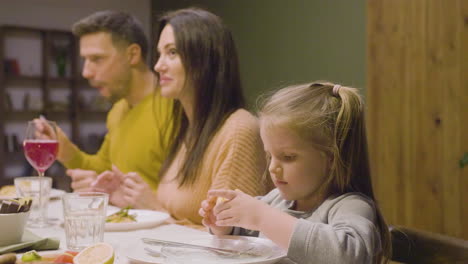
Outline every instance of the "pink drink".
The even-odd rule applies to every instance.
[[[58,140],[24,140],[23,144],[25,155],[30,164],[38,171],[42,173],[52,165],[56,158],[58,151]]]

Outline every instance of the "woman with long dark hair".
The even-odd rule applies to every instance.
[[[153,69],[157,72],[162,96],[175,99],[174,110],[175,125],[171,139],[172,145],[159,173],[161,179],[157,191],[153,192],[137,181],[138,177],[131,173],[122,177],[120,188],[115,194],[114,204],[122,206],[129,204],[133,206],[167,211],[179,223],[201,225],[202,218],[198,214],[199,203],[206,197],[209,188],[238,189],[251,195],[262,195],[268,190],[268,184],[262,180],[263,171],[265,167],[265,157],[259,133],[258,121],[254,116],[244,109],[245,105],[240,78],[237,53],[231,33],[219,17],[203,9],[191,8],[168,12],[159,19],[159,34],[156,41],[157,47],[157,62]]]

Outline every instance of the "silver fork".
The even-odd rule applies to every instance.
[[[202,249],[211,251],[225,256],[232,255],[238,255],[242,254],[255,255],[247,251],[253,249],[253,246],[245,250],[241,251],[229,249],[225,249],[213,247],[197,245],[179,242],[170,241],[154,239],[150,238],[142,238],[142,241],[146,244],[162,246],[166,245],[169,246],[180,247],[196,249]]]

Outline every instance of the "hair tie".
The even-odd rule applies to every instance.
[[[333,95],[337,95],[335,96],[339,95],[339,91],[342,86],[340,85],[334,85],[333,88],[332,93],[333,91]]]

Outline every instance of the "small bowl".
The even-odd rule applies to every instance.
[[[29,210],[28,212],[14,213],[4,214],[0,214],[0,246],[6,246],[14,244],[21,242],[27,220],[29,215]]]

